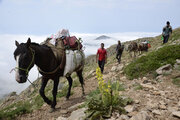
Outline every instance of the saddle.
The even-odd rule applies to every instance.
[[[70,36],[72,37],[64,37],[62,38],[64,46],[65,46],[65,49],[78,50],[82,49],[81,39],[78,39],[74,36]]]
[[[70,37],[63,37],[56,39],[56,41],[55,45],[51,44],[50,42],[51,38],[46,40],[44,44],[51,48],[57,60],[57,61],[61,61],[60,68],[61,69],[63,69],[65,67],[66,57],[65,51],[68,49],[69,50],[81,50],[82,48],[81,39],[78,39],[74,36]]]

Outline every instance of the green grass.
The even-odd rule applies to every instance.
[[[0,111],[0,119],[4,119],[11,120],[15,118],[17,116],[23,114],[32,112],[31,111],[31,106],[29,102],[23,102],[25,103],[17,102],[19,103],[15,103],[1,110]]]
[[[149,53],[145,56],[143,56],[137,59],[136,60],[125,67],[124,72],[129,78],[129,79],[133,79],[136,78],[141,77],[151,72],[151,73],[160,67],[167,64],[171,64],[173,65],[175,63],[176,59],[180,59],[180,45],[171,45],[169,46],[165,46],[156,51]]]
[[[178,39],[180,39],[180,28],[176,28],[178,29],[173,30],[172,36],[170,37],[170,41],[174,41]]]
[[[142,90],[143,88],[139,83],[135,83],[134,85],[133,83],[134,90]]]
[[[176,86],[180,87],[180,78],[174,78],[172,82],[174,83],[172,84],[178,85]]]
[[[57,98],[60,98],[66,96],[68,91],[68,84],[66,87],[65,85],[61,91],[57,93]],[[72,88],[71,90],[71,96],[73,93]]]
[[[118,91],[125,91],[124,84],[119,84]],[[116,88],[116,83],[113,83],[111,87],[112,87],[112,90],[115,90]]]

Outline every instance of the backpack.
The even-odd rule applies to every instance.
[[[82,45],[80,40],[79,40],[74,36],[70,36],[72,37],[65,37],[63,40],[64,45],[66,49],[70,49],[75,50],[82,49]]]

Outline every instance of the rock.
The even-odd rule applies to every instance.
[[[138,100],[134,100],[134,103],[139,104],[141,102]]]
[[[78,108],[78,106],[82,105],[83,104],[85,103],[83,102],[81,103],[75,104],[75,105],[68,108],[68,111],[72,111]]]
[[[168,111],[171,112],[179,111],[178,110],[178,108],[176,107],[168,107]]]
[[[178,103],[178,107],[180,107],[180,100]]]
[[[170,64],[166,64],[168,65],[165,65],[161,67],[156,70],[156,73],[160,75],[163,74],[170,74],[172,71],[172,65]]]
[[[136,111],[134,111],[127,114],[129,117],[135,116],[138,112]]]
[[[75,111],[73,111],[68,119],[69,120],[83,120],[84,116],[85,118],[85,114],[84,111],[88,108],[83,108],[79,109]]]
[[[67,120],[67,118],[61,117],[61,116],[56,119],[57,120]]]
[[[152,85],[146,84],[142,84],[141,82],[141,86],[144,88],[156,90],[158,89]]]
[[[142,111],[140,112],[134,116],[133,116],[128,120],[150,120],[150,116],[148,115],[146,111]]]
[[[162,110],[167,110],[167,107],[164,105],[159,105],[159,108]]]
[[[161,115],[161,111],[159,110],[153,110],[152,113],[156,115]]]
[[[118,65],[116,69],[116,71],[121,71],[122,70],[124,66],[122,65]]]
[[[118,66],[114,66],[111,68],[111,72],[112,72],[116,71],[117,67]]]
[[[143,80],[144,81],[148,80],[147,77],[143,77],[142,81]]]
[[[180,118],[180,111],[174,111],[176,112],[172,112],[172,115],[176,117]]]
[[[88,74],[88,76],[93,75],[94,75],[95,71],[96,70],[91,70]]]
[[[126,76],[124,76],[120,78],[120,80],[125,81],[127,80]]]
[[[176,59],[176,63],[180,65],[180,59]]]
[[[147,103],[148,109],[153,109],[158,108],[158,104],[157,103],[153,103],[149,101]]]
[[[69,111],[64,109],[59,111],[61,112],[59,113],[63,114],[67,114],[68,112]]]
[[[117,119],[115,120],[129,120],[129,117],[126,115],[122,115]]]
[[[179,66],[176,62],[174,65],[175,70],[176,68],[177,70],[180,66],[180,64]]]
[[[159,91],[153,91],[153,93],[151,94],[156,95],[161,95],[161,92]]]
[[[134,111],[135,109],[135,107],[131,105],[127,105],[124,109],[129,113]]]
[[[158,81],[162,81],[164,79],[163,75],[160,75],[156,77],[157,82]]]

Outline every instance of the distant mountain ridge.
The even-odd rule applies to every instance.
[[[104,35],[102,35],[98,37],[94,40],[98,40],[107,39],[111,39],[111,37]]]

